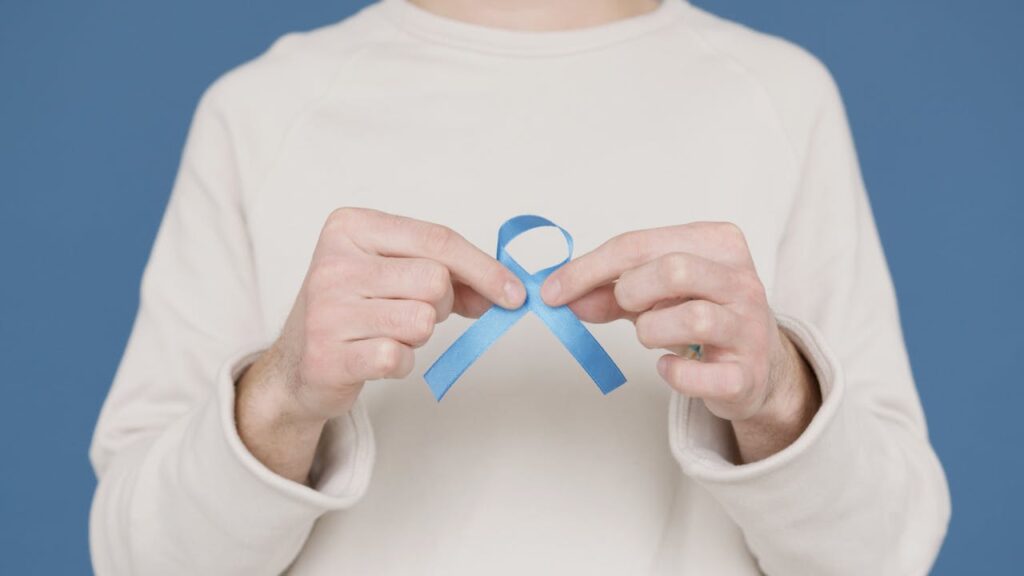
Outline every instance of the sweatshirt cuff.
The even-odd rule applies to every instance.
[[[239,436],[235,418],[235,395],[237,378],[264,351],[260,349],[236,354],[223,364],[217,378],[216,400],[219,429],[217,433],[224,441],[225,452],[219,459],[232,468],[234,482],[247,486],[254,496],[259,495],[261,506],[277,500],[283,506],[294,505],[319,513],[351,507],[362,497],[368,487],[374,463],[375,449],[373,433],[364,404],[358,399],[352,409],[344,415],[328,421],[320,440],[311,472],[312,487],[301,484],[274,473],[249,452]],[[231,490],[237,491],[240,487],[236,484]]]
[[[821,392],[822,404],[803,433],[789,446],[765,459],[747,464],[737,464],[736,447],[730,424],[712,414],[699,399],[688,399],[674,392],[670,408],[670,446],[684,473],[708,488],[736,515],[743,516],[744,510],[756,514],[761,503],[774,513],[790,495],[801,509],[808,504],[808,484],[827,482],[834,476],[845,474],[841,462],[851,445],[850,432],[845,424],[844,396],[845,384],[838,360],[814,327],[790,316],[778,315],[777,320],[780,327],[804,356],[816,375]]]

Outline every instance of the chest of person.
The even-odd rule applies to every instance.
[[[663,69],[660,74],[609,58],[541,62],[510,60],[501,65],[470,57],[424,65],[422,74],[410,69],[407,57],[390,60],[385,55],[339,74],[326,94],[296,118],[256,190],[248,191],[246,206],[268,331],[276,331],[287,314],[326,216],[337,206],[367,207],[448,225],[488,252],[493,254],[498,226],[509,217],[527,212],[542,215],[565,227],[575,236],[577,256],[624,231],[704,220],[733,221],[744,230],[761,278],[770,291],[777,244],[784,228],[797,176],[793,155],[773,113],[757,93],[713,76],[721,72],[680,59],[678,73]],[[538,250],[551,250],[550,259],[539,253],[536,265],[556,262],[564,256],[564,247],[553,241]]]
[[[450,226],[486,252],[494,254],[498,228],[507,218],[524,213],[542,214],[574,235],[576,256],[625,231],[704,220],[731,220],[745,231],[763,281],[770,286],[778,243],[796,184],[791,154],[772,114],[752,95],[713,78],[698,83],[682,63],[677,74],[655,74],[609,58],[573,58],[570,63],[510,61],[501,66],[467,56],[410,69],[408,53],[395,68],[378,54],[372,66],[355,66],[338,76],[329,92],[295,119],[258,190],[249,191],[247,210],[268,340],[276,335],[294,301],[325,218],[339,206],[368,207]],[[400,509],[404,528],[388,527],[388,541],[416,540],[435,519],[452,515],[451,502],[470,503],[451,535],[510,530],[513,536],[492,538],[539,550],[576,534],[581,548],[608,535],[608,530],[635,535],[623,558],[646,557],[661,537],[671,501],[693,505],[693,490],[674,497],[682,482],[667,443],[668,388],[658,377],[654,364],[662,352],[641,347],[629,321],[587,326],[626,375],[628,383],[604,397],[541,321],[528,313],[470,367],[440,404],[435,402],[421,376],[425,370],[471,323],[468,319],[451,316],[416,354],[416,367],[406,380],[371,383],[361,393],[373,424],[377,450],[374,485],[357,508],[323,519],[306,552],[342,559],[337,534],[362,535],[380,514]],[[563,259],[566,247],[556,231],[531,232],[509,248],[518,261],[531,270]],[[540,517],[572,519],[572,531],[559,524],[533,522]],[[597,507],[611,493],[629,505]],[[738,530],[724,529],[724,533],[742,550]],[[714,509],[701,519],[728,522]],[[409,488],[409,477],[424,488]]]

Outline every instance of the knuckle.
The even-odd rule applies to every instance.
[[[659,260],[658,269],[659,276],[665,281],[669,288],[675,291],[679,291],[685,287],[690,277],[690,261],[685,255],[677,253],[673,253]]]
[[[444,298],[451,284],[450,272],[446,266],[431,261],[425,268],[422,280],[425,297],[432,302],[439,301]]]
[[[417,303],[413,313],[414,319],[412,325],[412,329],[414,336],[417,340],[426,340],[432,333],[436,322],[437,314],[436,309],[431,305],[424,303]]]
[[[378,325],[385,334],[392,334],[405,328],[410,322],[410,317],[412,316],[404,306],[388,306],[385,310],[381,311],[378,316]]]
[[[710,333],[714,325],[714,305],[706,301],[696,300],[690,302],[688,308],[689,323],[692,331],[696,337],[701,338],[707,337]]]
[[[644,314],[637,318],[635,326],[637,338],[640,343],[646,348],[651,349],[656,348],[657,344],[655,330],[650,315]]]
[[[443,254],[449,251],[453,243],[457,238],[457,233],[447,226],[435,224],[427,227],[424,232],[422,240],[426,249],[431,253]]]
[[[395,340],[387,339],[380,342],[375,348],[372,363],[375,374],[387,374],[392,372],[400,365],[401,359],[401,346]]]
[[[340,207],[331,211],[327,218],[325,228],[329,228],[337,230],[347,230],[360,214],[361,210],[357,208],[347,207]]]
[[[732,236],[742,238],[743,234],[742,230],[738,225],[733,222],[729,221],[725,221],[720,223],[720,225],[723,229],[724,232]]]
[[[346,207],[339,207],[332,210],[329,214],[327,220],[329,222],[337,223],[343,221],[351,211],[353,209]]]
[[[721,222],[716,224],[716,229],[723,244],[733,253],[745,252],[747,248],[745,236],[741,228],[736,224],[732,222]]]
[[[634,290],[629,287],[631,283],[619,281],[613,284],[613,295],[616,302],[625,310],[635,310],[637,303],[637,298],[635,297]]]
[[[715,223],[715,227],[719,233],[725,238],[734,240],[743,238],[743,233],[741,228],[735,223],[728,221]]]

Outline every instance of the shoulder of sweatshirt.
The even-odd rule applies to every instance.
[[[842,101],[836,81],[828,68],[820,59],[805,48],[792,41],[754,29],[743,24],[718,16],[687,2],[686,14],[680,21],[681,25],[706,52],[707,57],[720,60],[721,65],[729,67],[744,80],[747,87],[761,94],[768,102],[790,140],[796,158],[801,160],[805,156],[810,134],[821,115],[829,108],[842,107]]]
[[[290,127],[304,112],[325,97],[351,61],[367,48],[395,41],[396,32],[380,14],[375,2],[336,22],[310,30],[287,33],[276,40],[262,54],[225,72],[205,89],[194,114],[193,124],[200,122],[215,123],[233,147],[243,188],[261,177],[260,170],[276,154]]]
[[[374,2],[337,22],[308,31],[288,33],[278,39],[261,55],[226,72],[206,89],[197,108],[196,119],[215,116],[231,140],[244,187],[263,176],[260,171],[275,155],[289,128],[302,113],[326,94],[351,61],[368,48],[382,44],[405,41],[400,31],[383,17],[379,3]],[[799,164],[805,155],[810,133],[824,108],[843,105],[836,82],[825,64],[809,51],[790,41],[715,15],[684,0],[663,0],[684,2],[686,13],[679,21],[681,27],[714,64],[731,70],[741,86],[764,98],[790,142],[795,159]]]

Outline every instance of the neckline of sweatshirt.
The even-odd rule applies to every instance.
[[[567,54],[600,48],[642,36],[663,28],[676,21],[685,13],[687,0],[661,0],[658,6],[651,11],[601,24],[572,29],[535,31],[506,29],[472,23],[441,15],[427,10],[408,0],[381,0],[383,15],[400,28],[415,37],[452,47],[485,53],[512,56],[541,56]]]

